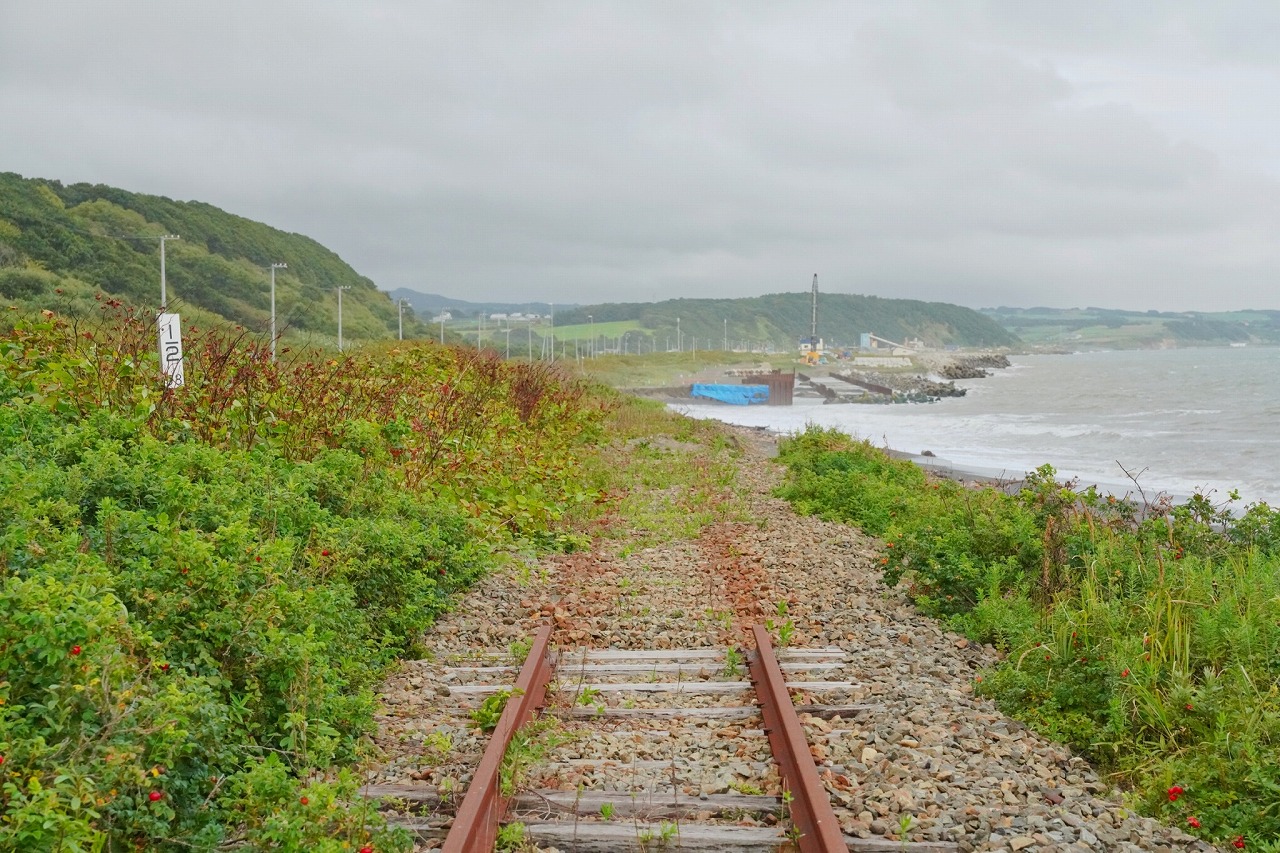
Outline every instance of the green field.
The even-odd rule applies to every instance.
[[[575,340],[589,340],[593,334],[598,337],[609,338],[617,338],[628,332],[637,332],[638,336],[648,337],[653,333],[643,328],[638,321],[617,321],[589,324],[582,324],[558,326],[551,330],[558,339]]]
[[[730,366],[757,367],[768,364],[774,367],[790,367],[794,360],[789,356],[754,354],[717,350],[695,352],[630,355],[610,355],[581,361],[580,372],[592,379],[615,388],[652,388],[687,384],[700,374],[722,370]]]

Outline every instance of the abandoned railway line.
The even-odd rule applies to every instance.
[[[602,536],[591,551],[510,567],[483,580],[424,638],[425,654],[389,679],[381,695],[379,745],[385,757],[365,789],[417,836],[419,849],[489,850],[496,831],[503,849],[558,851],[697,850],[1212,850],[1175,828],[1133,816],[1116,791],[1064,747],[1044,741],[973,694],[974,680],[995,654],[943,630],[879,583],[877,543],[844,526],[801,517],[768,494],[778,472],[748,445],[733,489],[743,497],[697,535],[638,547],[625,535]],[[778,671],[767,677],[758,667],[772,655]],[[515,745],[486,748],[515,730]],[[506,721],[495,710],[506,691]],[[790,708],[791,722],[770,715]],[[770,743],[785,735],[791,746]]]
[[[760,625],[753,629],[756,648],[744,655],[730,649],[585,650],[560,656],[549,650],[550,626],[537,633],[484,755],[454,816],[442,849],[460,853],[492,850],[500,821],[520,820],[531,842],[578,850],[663,847],[703,850],[773,850],[789,846],[805,853],[881,849],[881,842],[844,839],[788,690],[822,694],[848,693],[853,683],[796,677],[843,667],[846,655],[838,648],[775,650],[768,632]],[[503,797],[503,761],[520,726],[530,722],[536,704],[564,723],[556,738],[572,746],[558,750],[527,770],[553,782],[570,775],[581,780],[572,792],[553,787]],[[610,759],[595,737],[629,738],[636,746],[629,760]],[[460,697],[490,697],[507,691],[503,682],[468,683],[452,693]],[[805,716],[832,718],[860,710],[859,706],[823,704],[800,709]],[[732,755],[742,759],[728,779],[708,755]],[[427,841],[440,837],[444,821],[411,823]],[[412,788],[372,788],[373,795],[412,797]],[[467,671],[488,676],[505,674],[511,667],[471,667]],[[601,698],[607,694],[624,695],[627,707],[609,708]],[[906,849],[955,849],[955,845],[907,844]],[[675,705],[671,699],[694,698],[696,705]],[[745,815],[757,825],[742,826]]]

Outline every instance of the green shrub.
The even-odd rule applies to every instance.
[[[451,600],[490,566],[493,548],[573,540],[566,509],[592,503],[593,493],[578,481],[578,459],[601,414],[575,387],[536,365],[508,365],[478,354],[429,346],[332,359],[320,354],[273,366],[263,348],[242,337],[192,332],[187,388],[164,391],[148,323],[125,311],[116,324],[75,329],[50,316],[18,324],[0,343],[0,763],[0,849],[355,849],[376,838],[379,850],[408,849],[405,837],[382,830],[349,770],[367,755],[377,682]]]
[[[885,583],[904,582],[919,606],[975,639],[995,644],[1008,654],[977,686],[1003,710],[1093,758],[1125,785],[1145,812],[1185,827],[1194,816],[1206,838],[1228,840],[1242,834],[1251,846],[1280,845],[1280,601],[1280,513],[1263,504],[1248,507],[1239,516],[1199,495],[1180,505],[1162,497],[1146,507],[1058,482],[1049,465],[1029,473],[1017,495],[930,482],[910,463],[894,462],[872,445],[812,427],[783,444],[781,454],[791,471],[781,493],[803,511],[857,524],[883,540]]]

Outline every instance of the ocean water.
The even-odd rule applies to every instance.
[[[675,406],[688,414],[788,433],[803,429],[808,422],[834,428],[896,450],[918,454],[929,449],[939,464],[1010,479],[1049,462],[1063,478],[1073,477],[1116,494],[1139,493],[1127,470],[1148,496],[1161,492],[1183,497],[1199,492],[1223,502],[1231,490],[1238,490],[1243,503],[1262,501],[1280,507],[1280,348],[1250,347],[1109,352],[1011,357],[1013,366],[984,379],[962,381],[968,395],[931,404],[891,405],[824,405],[817,401],[798,401],[794,407]]]

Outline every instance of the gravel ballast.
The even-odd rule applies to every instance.
[[[425,636],[426,658],[405,663],[381,690],[378,743],[386,758],[369,780],[435,789],[447,804],[463,791],[487,741],[468,716],[485,695],[456,689],[464,685],[511,684],[521,644],[543,623],[554,624],[553,641],[563,660],[555,702],[563,737],[527,775],[524,788],[695,797],[780,793],[758,716],[729,719],[646,716],[637,709],[733,707],[751,698],[737,693],[663,690],[661,684],[744,680],[723,657],[678,667],[679,672],[588,674],[580,668],[583,650],[666,650],[743,648],[751,623],[790,624],[788,649],[827,648],[843,652],[832,665],[793,677],[829,683],[822,690],[794,689],[797,705],[854,705],[856,709],[831,719],[802,713],[813,755],[847,837],[897,839],[904,824],[911,842],[945,843],[959,850],[1216,850],[1182,831],[1130,813],[1114,790],[1065,747],[1045,740],[974,695],[974,678],[998,660],[996,650],[971,643],[917,612],[904,595],[883,585],[879,569],[880,543],[845,525],[797,515],[772,493],[784,470],[769,459],[772,439],[756,431],[730,428],[741,450],[735,490],[750,520],[711,524],[695,541],[679,540],[633,551],[624,535],[598,539],[592,551],[509,565],[477,585]],[[648,680],[652,693],[612,689],[609,682]],[[594,718],[581,712],[594,708],[635,714]],[[744,822],[776,823],[769,813],[739,815]]]

